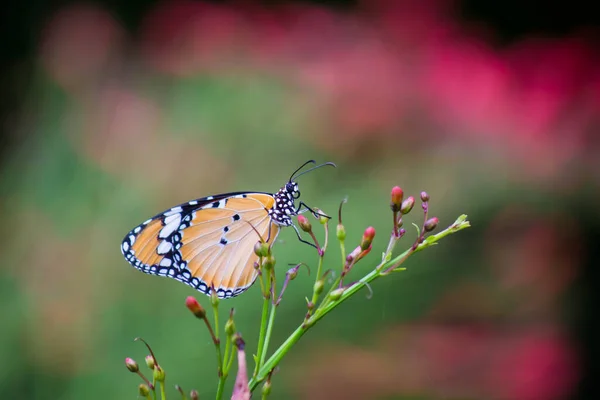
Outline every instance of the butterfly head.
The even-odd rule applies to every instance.
[[[299,214],[301,206],[307,207],[301,201],[300,207],[296,207],[295,202],[300,196],[299,184],[295,181],[299,176],[318,168],[328,165],[336,167],[334,163],[329,162],[315,166],[299,173],[297,173],[307,165],[316,162],[313,160],[309,160],[297,169],[290,177],[288,181],[278,192],[273,195],[275,202],[273,206],[269,211],[269,215],[274,223],[281,226],[289,226],[293,224],[291,217]]]
[[[298,183],[290,180],[276,193],[273,196],[275,201],[272,208],[269,210],[269,214],[274,223],[281,226],[288,226],[292,225],[292,221],[291,217],[299,214],[294,201],[300,197],[300,193]]]

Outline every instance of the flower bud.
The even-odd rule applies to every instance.
[[[146,384],[142,383],[138,386],[138,392],[139,396],[141,396],[145,398],[149,396],[150,394],[150,390],[148,386]]]
[[[225,333],[229,336],[233,335],[234,332],[235,334],[236,328],[234,321],[231,319],[230,319],[226,322],[225,327]]]
[[[220,300],[218,296],[217,290],[212,285],[210,293],[210,298],[211,304],[213,307],[217,307],[219,304]]]
[[[401,213],[404,214],[408,214],[412,209],[414,205],[415,201],[414,197],[413,196],[409,196],[407,199],[402,202],[401,209]]]
[[[300,227],[304,232],[309,233],[312,231],[312,227],[310,223],[306,217],[302,215],[298,215],[297,217],[298,223]]]
[[[275,265],[275,259],[271,254],[263,259],[262,266],[264,269],[268,270],[272,269]]]
[[[317,280],[314,285],[313,290],[316,295],[320,295],[323,292],[324,288],[324,280],[320,279],[322,280]]]
[[[423,202],[428,202],[430,198],[429,194],[427,192],[423,191],[420,193],[420,197]]]
[[[130,358],[126,358],[125,361],[126,366],[129,371],[135,373],[136,373],[139,371],[139,367],[137,363],[132,359]]]
[[[360,247],[363,251],[368,249],[371,245],[373,239],[375,235],[375,229],[372,227],[368,227],[364,232]]]
[[[424,229],[426,232],[430,232],[434,230],[437,226],[439,222],[439,220],[437,217],[433,217],[426,221],[424,225]]]
[[[206,312],[204,309],[193,296],[188,296],[186,299],[186,306],[197,318],[201,319],[205,318]]]
[[[160,366],[156,365],[154,369],[154,372],[153,377],[156,381],[160,382],[164,382],[165,380],[165,371]]]
[[[230,313],[229,319],[227,321],[225,325],[225,333],[229,336],[233,335],[235,333],[236,329],[235,324],[233,318],[234,310],[232,309]]]
[[[336,229],[336,233],[338,240],[343,241],[345,240],[346,236],[346,231],[344,225],[340,224],[338,224]]]
[[[330,300],[335,301],[339,300],[341,297],[345,289],[343,288],[339,288],[330,292],[329,297]]]
[[[190,400],[197,400],[199,399],[199,395],[197,390],[192,390],[190,393]]]
[[[146,366],[147,365],[149,369],[153,370],[155,366],[155,361],[153,356],[151,355],[149,355],[145,357]]]
[[[261,391],[262,393],[263,398],[265,398],[270,395],[271,391],[271,382],[269,378],[264,384]]]
[[[324,225],[328,222],[329,218],[322,212],[322,210],[315,208],[314,210],[318,219],[320,223],[320,224]]]
[[[286,272],[287,278],[290,281],[294,280],[297,276],[299,267],[301,264],[300,264],[293,267],[291,268]]]
[[[268,255],[269,251],[269,246],[268,244],[264,242],[259,241],[255,244],[254,248],[254,252],[257,256],[262,257],[264,257]]]
[[[394,213],[400,211],[402,203],[403,197],[403,190],[398,186],[396,186],[392,188],[391,195],[391,200],[390,207]]]

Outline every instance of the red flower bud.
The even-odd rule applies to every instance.
[[[186,306],[196,317],[200,319],[204,319],[206,314],[206,312],[204,309],[193,296],[188,296],[186,299]]]
[[[372,227],[368,227],[364,232],[360,247],[364,251],[368,249],[371,245],[372,242],[375,235],[375,229]]]
[[[404,214],[408,214],[412,209],[414,205],[415,201],[414,197],[413,196],[409,196],[407,199],[402,202],[401,209],[401,213]]]
[[[426,221],[424,225],[424,229],[426,232],[430,232],[434,230],[437,226],[439,222],[439,220],[437,217],[433,217]]]
[[[135,373],[139,371],[139,367],[137,363],[132,359],[130,358],[126,358],[125,361],[126,366],[129,371]]]
[[[420,193],[420,197],[423,202],[425,202],[429,201],[430,197],[427,192],[423,191]]]
[[[298,215],[297,217],[298,223],[300,227],[304,232],[309,233],[311,232],[312,228],[312,227],[308,220],[305,216],[301,215]]]
[[[392,188],[391,195],[391,201],[390,206],[392,210],[392,211],[396,212],[400,211],[401,206],[403,198],[403,190],[398,186],[396,186]]]
[[[155,361],[153,356],[151,355],[149,355],[145,357],[146,366],[147,365],[149,369],[153,370],[155,366]]]

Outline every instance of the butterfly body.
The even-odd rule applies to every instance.
[[[121,250],[126,260],[137,269],[148,274],[171,277],[188,285],[207,295],[215,290],[219,298],[228,298],[236,296],[248,289],[259,275],[255,265],[258,260],[253,248],[258,241],[265,240],[270,246],[276,239],[281,227],[293,226],[300,239],[298,231],[291,218],[310,208],[300,201],[298,208],[294,201],[300,197],[299,188],[292,175],[287,183],[275,194],[263,192],[234,192],[196,199],[171,208],[147,220],[130,231],[121,242]]]

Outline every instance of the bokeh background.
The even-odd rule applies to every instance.
[[[600,398],[598,380],[599,232],[599,178],[600,78],[597,16],[586,2],[482,2],[463,0],[229,2],[136,0],[127,2],[9,1],[2,12],[2,118],[0,307],[0,399],[135,399],[138,379],[122,365],[127,355],[142,363],[147,350],[131,340],[139,335],[151,343],[168,375],[168,383],[199,390],[201,399],[214,398],[216,364],[208,334],[183,305],[185,297],[196,293],[180,283],[139,273],[123,260],[118,246],[126,231],[155,213],[190,199],[227,191],[276,191],[296,167],[308,159],[337,162],[338,169],[323,169],[300,178],[304,201],[334,215],[341,199],[348,197],[344,218],[351,246],[359,242],[363,229],[372,224],[378,232],[373,253],[354,273],[364,273],[386,245],[390,227],[389,190],[400,184],[408,195],[429,191],[432,211],[445,227],[466,212],[474,227],[409,260],[407,271],[375,282],[372,299],[360,293],[325,319],[294,348],[274,378],[274,399],[489,399],[542,400]],[[301,272],[282,304],[272,344],[281,343],[302,319],[312,278]],[[260,295],[257,285],[243,296],[222,303],[223,309],[235,306],[237,326],[254,352],[260,312]],[[315,266],[315,254],[289,231],[282,233],[275,250],[281,272],[287,263],[306,262]],[[328,261],[337,268],[338,251],[332,245]]]

